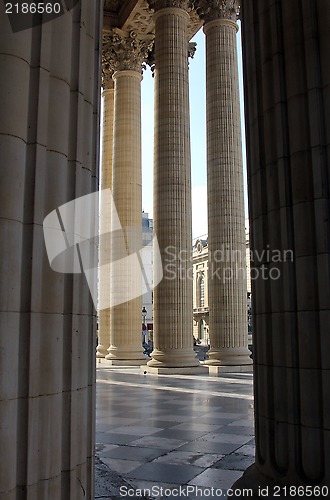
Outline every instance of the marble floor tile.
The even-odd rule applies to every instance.
[[[155,482],[156,481],[134,479],[136,478],[124,478],[140,497],[144,495],[148,498],[152,498],[158,500],[162,498],[170,498],[171,491],[176,490],[180,488],[181,484],[168,483],[159,481]]]
[[[186,443],[178,448],[181,451],[191,451],[207,453],[223,454],[224,455],[231,453],[240,448],[240,444],[221,443],[210,441],[200,441],[197,440]]]
[[[248,419],[239,419],[227,425],[232,426],[238,426],[245,427],[243,426],[252,427],[253,429],[254,424],[254,420],[252,416]]]
[[[136,435],[132,435],[116,433],[108,432],[107,433],[103,433],[103,435],[99,434],[97,437],[97,442],[107,444],[115,444],[120,445],[127,444],[132,441],[136,440]]]
[[[126,474],[125,477],[129,477],[147,480],[151,478],[156,482],[165,482],[179,484],[185,484],[193,478],[199,475],[204,469],[200,467],[196,467],[191,465],[182,465],[152,462],[143,465]]]
[[[166,454],[169,450],[158,448],[147,448],[128,446],[122,445],[124,446],[116,446],[111,449],[102,450],[99,454],[100,457],[104,457],[117,459],[130,460],[144,462],[150,461],[155,459],[161,456]]]
[[[250,466],[254,463],[254,457],[250,455],[245,455],[241,453],[233,453],[222,457],[222,459],[212,465],[213,468],[218,468],[230,470],[244,471]]]
[[[246,455],[254,456],[255,454],[255,446],[253,445],[245,445],[239,448],[239,453]]]
[[[208,454],[200,452],[191,452],[185,451],[175,450],[164,455],[154,460],[154,462],[190,465],[194,465],[200,467],[209,467],[214,464],[219,462],[225,455],[213,454]]]
[[[200,423],[197,421],[194,423],[190,422],[186,423],[181,423],[177,425],[172,426],[173,431],[174,430],[181,430],[198,431],[202,431],[206,433],[215,431],[221,429],[219,428],[223,429],[223,426],[212,424],[206,424]]]
[[[162,428],[162,429],[170,427],[176,430],[177,426],[181,426],[183,425],[182,429],[190,428],[191,423],[190,425],[189,423],[185,424],[180,423],[179,419],[176,420],[178,421],[167,420],[163,420],[157,417],[153,418],[148,418],[145,420],[145,424],[147,424],[153,427]]]
[[[190,480],[188,484],[197,485],[207,487],[213,486],[214,488],[218,488],[227,489],[231,488],[235,481],[242,476],[242,471],[237,471],[227,470],[221,469],[209,468],[191,480]]]
[[[117,473],[116,484],[134,488],[152,488],[152,494],[146,497],[161,500],[171,500],[178,497],[174,488],[192,488],[185,497],[191,500],[201,499],[201,491],[209,498],[208,489],[212,487],[229,489],[246,468],[254,462],[252,375],[233,373],[218,377],[200,376],[149,376],[141,375],[138,368],[97,368],[97,406],[96,423],[97,434],[96,459],[100,462],[104,479],[107,469],[113,484],[113,476]],[[97,482],[103,498],[113,498],[111,486],[107,496],[106,489]],[[141,498],[141,494],[134,497],[134,490],[130,498]]]
[[[173,439],[161,437],[155,437],[151,435],[146,437],[131,441],[130,444],[132,446],[151,447],[167,449],[175,449],[184,444],[186,442],[183,440]]]
[[[218,432],[209,433],[203,436],[198,439],[200,441],[208,441],[218,443],[230,443],[241,445],[245,444],[250,440],[250,436],[244,435],[234,434],[222,433],[220,428]]]
[[[254,436],[254,428],[250,426],[249,427],[245,426],[246,427],[235,426],[225,425],[227,426],[222,426],[221,429],[219,427],[217,431],[220,434],[235,434],[249,436]]]
[[[163,438],[176,439],[186,441],[191,441],[201,437],[207,435],[206,431],[188,430],[168,428],[165,429],[160,431],[154,434],[155,439],[159,437]]]
[[[129,473],[130,471],[134,470],[139,467],[142,463],[143,462],[127,460],[116,459],[105,457],[103,457],[102,460],[105,464],[109,466],[110,469],[118,473],[123,474]]]
[[[114,433],[120,433],[138,436],[145,436],[157,433],[164,430],[161,428],[149,426],[144,426],[130,425],[128,426],[124,426],[118,427],[114,430],[111,431]]]

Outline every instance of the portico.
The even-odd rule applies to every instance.
[[[0,91],[1,214],[0,348],[0,500],[34,499],[67,500],[94,497],[95,349],[96,314],[82,268],[66,274],[53,271],[47,257],[42,225],[47,214],[54,213],[63,248],[81,264],[82,258],[73,232],[66,233],[59,207],[98,190],[99,124],[102,33],[112,36],[108,50],[117,49],[110,85],[103,81],[106,102],[102,186],[111,188],[117,212],[101,213],[103,228],[118,215],[124,232],[100,243],[101,258],[136,255],[140,246],[141,215],[140,88],[142,63],[152,58],[150,42],[154,40],[156,118],[155,143],[155,226],[162,258],[170,241],[176,250],[191,252],[190,161],[188,99],[188,40],[203,24],[207,42],[207,95],[210,244],[213,253],[222,242],[232,250],[241,250],[231,263],[233,271],[242,264],[245,247],[235,43],[238,2],[234,0],[190,1],[179,0],[129,1],[105,0],[103,13],[100,1],[80,0],[70,11],[51,21],[13,33],[2,2],[0,8]],[[329,0],[241,0],[250,210],[251,249],[261,255],[266,248],[292,253],[291,262],[278,262],[279,280],[256,279],[253,284],[254,376],[256,461],[234,488],[252,488],[256,498],[260,488],[276,486],[330,486],[329,382],[330,264],[329,180],[330,116],[329,28],[330,8]],[[189,280],[163,280],[155,292],[155,350],[147,370],[199,370],[192,348],[192,296]],[[140,268],[129,260],[122,267],[121,295],[127,299],[120,304],[112,288],[118,277],[116,268],[100,280],[101,294],[109,294],[110,315],[102,315],[98,356],[110,356],[112,363],[139,363],[141,334]],[[231,283],[209,284],[211,365],[243,366],[247,361],[247,328],[242,309],[244,283],[238,279]],[[132,67],[119,58],[126,43],[138,51]],[[257,266],[271,270],[275,265],[265,257]],[[188,274],[189,258],[182,269]]]
[[[120,29],[128,36],[128,30],[134,26],[136,37],[151,40],[143,61],[152,63],[155,81],[154,229],[161,250],[154,257],[155,269],[162,267],[165,276],[154,291],[154,350],[145,370],[156,373],[160,370],[194,371],[200,368],[192,347],[192,290],[191,177],[188,69],[189,41],[203,23],[207,41],[207,71],[208,175],[209,249],[211,258],[220,248],[226,247],[226,254],[234,256],[230,263],[210,261],[210,270],[217,264],[221,269],[230,266],[233,278],[224,280],[217,279],[218,271],[209,282],[210,336],[211,345],[209,365],[215,374],[218,366],[250,364],[247,334],[245,259],[245,240],[243,184],[236,36],[239,7],[238,2],[219,4],[218,8],[210,8],[208,2],[152,0],[138,3],[135,10]],[[111,44],[103,47],[104,58],[109,62],[108,67],[114,71],[122,50],[118,36],[118,28],[114,27],[111,32],[116,34],[116,51],[111,50]],[[111,320],[107,333],[108,343],[114,334],[123,339],[125,332]],[[122,275],[113,277],[110,286],[113,290],[128,279],[126,287],[131,288],[130,278]],[[121,102],[127,121],[132,119],[133,108]],[[138,320],[129,342],[140,341]],[[119,351],[109,347],[111,352],[105,358],[114,360]],[[121,200],[126,211],[130,212],[130,200]],[[130,364],[135,356],[127,355],[122,362]],[[127,177],[122,176],[117,182],[125,184]],[[112,318],[112,309],[106,312]],[[139,21],[139,16],[143,17],[144,23]],[[130,57],[126,53],[125,64]],[[132,316],[125,314],[126,321]],[[131,99],[127,92],[125,100]],[[120,116],[121,111],[118,105],[117,110]],[[113,170],[113,180],[117,176]],[[173,277],[173,265],[176,270]]]

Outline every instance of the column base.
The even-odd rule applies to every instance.
[[[187,374],[194,375],[208,375],[208,368],[203,366],[203,365],[191,367],[151,367],[147,365],[140,365],[140,372],[144,374],[163,375],[183,375]]]
[[[200,366],[200,363],[193,348],[183,349],[176,349],[168,348],[166,349],[154,349],[151,354],[152,359],[147,363],[147,367],[158,369],[168,368],[175,369],[195,368]]]
[[[108,353],[108,351],[106,347],[104,345],[100,344],[97,346],[96,353],[96,357],[99,358],[105,358],[105,357]]]
[[[140,366],[141,364],[141,359],[135,359],[129,360],[111,359],[105,358],[106,361],[108,366]]]
[[[246,470],[241,478],[236,481],[232,487],[236,495],[229,497],[234,499],[239,498],[241,499],[244,494],[243,491],[248,489],[253,492],[253,496],[248,497],[251,498],[261,498],[276,499],[273,495],[274,491],[274,487],[278,485],[272,480],[261,474],[257,468],[255,463]]]
[[[210,366],[226,366],[224,367],[233,366],[238,366],[251,365],[254,363],[250,357],[251,353],[248,348],[211,348],[208,353],[209,359],[205,360],[204,364]]]
[[[142,344],[140,349],[138,348],[133,348],[130,346],[121,346],[119,347],[112,345],[108,348],[108,353],[105,357],[109,364],[113,366],[138,366],[146,360],[146,356],[142,353]]]
[[[253,364],[248,364],[244,365],[208,365],[207,367],[209,371],[209,375],[213,376],[217,376],[221,374],[228,373],[252,373],[253,371]]]
[[[141,359],[137,360],[109,360],[105,358],[97,358],[97,366],[102,365],[104,366],[102,367],[125,367],[129,368],[132,367],[141,366]]]
[[[235,482],[231,489],[233,490],[234,494],[229,498],[238,499],[242,499],[246,490],[254,492],[252,497],[251,492],[249,498],[259,499],[260,498],[265,498],[275,500],[278,498],[284,499],[288,497],[289,486],[296,486],[296,488],[309,486],[311,483],[301,484],[303,483],[297,484],[291,481],[287,482],[287,483],[276,481],[264,475],[260,472],[255,463],[244,472],[242,477]],[[315,500],[321,497],[313,495],[308,496],[311,500]],[[286,494],[284,489],[285,485],[287,487]],[[304,494],[303,498],[307,498]]]

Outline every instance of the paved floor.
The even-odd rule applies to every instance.
[[[110,499],[119,498],[175,498],[179,495],[189,499],[225,496],[228,490],[254,460],[252,374],[234,373],[224,374],[219,377],[199,376],[158,376],[140,374],[138,368],[114,368],[99,363],[97,371],[97,396],[96,459],[97,479],[96,498]]]

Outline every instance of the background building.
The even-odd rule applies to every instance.
[[[198,238],[193,247],[193,333],[196,340],[198,339],[202,344],[208,344],[209,340],[209,321],[208,286],[208,247],[206,238]]]
[[[144,273],[148,276],[148,280],[150,288],[142,297],[142,309],[146,310],[142,314],[142,318],[148,328],[149,332],[153,332],[153,262],[153,246],[152,242],[153,238],[153,220],[149,218],[149,214],[143,211],[142,214],[142,244],[144,248]]]
[[[196,239],[193,245],[193,336],[203,344],[209,343],[209,312],[208,289],[208,240],[206,235]],[[246,233],[246,248],[247,302],[248,325],[249,337],[249,345],[252,344],[251,311],[251,288],[250,265],[249,227],[248,218],[245,222],[246,226],[245,235]]]

